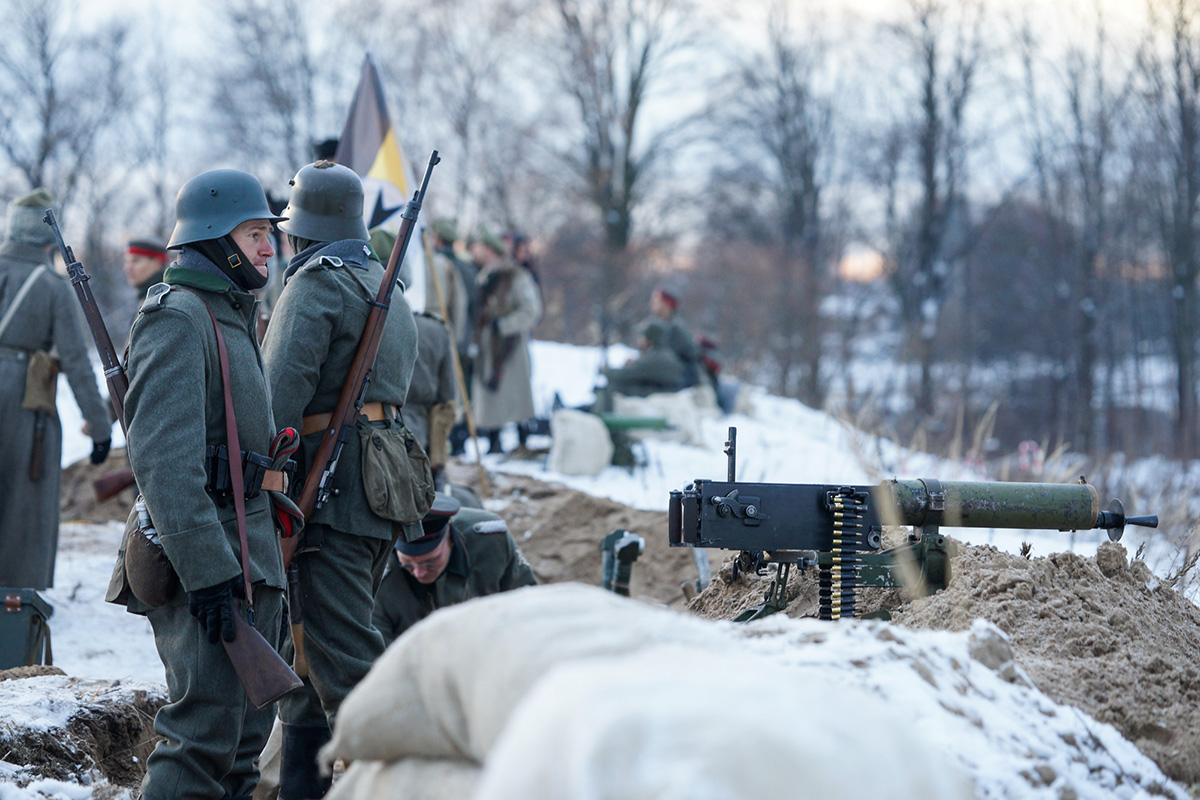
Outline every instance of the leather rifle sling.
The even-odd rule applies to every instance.
[[[199,294],[185,287],[180,286],[176,288],[187,290],[198,298],[208,313],[213,324],[223,384],[227,446],[230,456],[229,460],[230,478],[237,517],[242,573],[246,601],[251,620],[253,620],[253,597],[251,585],[244,489],[240,442],[238,437],[232,396],[229,360],[225,342],[218,323],[210,307]]]

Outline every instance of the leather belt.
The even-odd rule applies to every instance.
[[[379,402],[365,403],[359,415],[365,415],[370,421],[382,421],[387,419],[394,418],[396,406]],[[305,436],[325,430],[332,420],[332,412],[305,416],[302,421],[301,435]]]

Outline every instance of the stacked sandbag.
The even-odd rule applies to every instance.
[[[707,385],[698,385],[677,392],[652,394],[646,397],[628,397],[616,394],[613,400],[613,414],[620,416],[649,417],[661,417],[666,419],[670,429],[666,431],[630,431],[630,435],[637,437],[650,437],[698,445],[704,444],[702,422],[709,419],[719,419],[722,415],[713,389]]]
[[[891,713],[878,697],[823,666],[783,667],[746,653],[719,653],[699,647],[667,647],[640,653],[568,663],[553,670],[524,698],[488,758],[472,800],[759,800],[772,797],[941,799],[970,797],[970,789],[952,768],[938,767],[906,721]],[[870,760],[869,768],[846,771],[861,756]]]
[[[727,624],[708,622],[576,584],[560,584],[500,594],[439,611],[400,637],[342,705],[333,741],[321,753],[327,764],[339,758],[354,762],[330,793],[330,800],[417,798],[424,800],[543,800],[656,798],[746,800],[779,794],[800,783],[817,788],[808,796],[946,798],[966,797],[956,774],[923,749],[910,724],[891,716],[879,701],[825,668],[783,665],[745,650],[747,644]],[[870,753],[872,769],[812,776],[826,764],[844,764],[846,751]]]
[[[603,421],[596,415],[572,409],[561,409],[553,413],[550,422],[552,444],[548,456],[547,469],[553,472],[575,476],[596,476],[611,463],[614,447],[611,437]]]

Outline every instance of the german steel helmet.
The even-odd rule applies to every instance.
[[[362,183],[357,174],[347,167],[328,161],[318,161],[301,168],[291,182],[292,188],[288,205],[283,212],[289,221],[279,229],[292,236],[316,242],[330,242],[348,239],[369,240],[369,235],[363,218],[364,192]]]
[[[179,191],[176,202],[176,224],[167,248],[175,249],[187,244],[207,240],[217,239],[230,233],[241,223],[252,220],[284,221],[286,217],[277,216],[270,210],[264,190],[258,180],[251,174],[235,169],[221,169],[203,173],[189,180]]]

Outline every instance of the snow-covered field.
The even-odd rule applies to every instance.
[[[896,639],[882,623],[763,622],[779,632],[752,646],[757,654],[786,666],[807,665],[842,671],[894,714],[910,719],[924,749],[943,752],[971,779],[977,798],[1139,798],[1160,794],[1183,798],[1187,793],[1164,778],[1156,766],[1114,731],[1072,708],[1057,705],[1009,671],[1008,681],[970,661],[971,637],[988,634],[905,631]],[[738,472],[741,479],[772,482],[871,483],[887,478],[936,477],[945,480],[987,480],[976,468],[913,452],[855,430],[828,415],[750,388],[738,414],[702,421],[697,445],[646,440],[647,466],[633,471],[610,467],[592,479],[548,473],[541,463],[483,456],[488,469],[524,473],[643,509],[666,509],[668,492],[700,477],[723,479],[727,463],[722,451],[730,425],[738,427]],[[64,526],[54,589],[45,594],[56,609],[52,621],[55,662],[76,677],[163,681],[148,623],[102,601],[122,528],[115,523],[101,526],[74,524]],[[568,407],[588,402],[600,354],[595,350],[539,341],[533,345],[535,401],[547,411],[556,392]],[[1026,541],[1041,555],[1070,548],[1089,556],[1106,537],[1102,531],[1080,533],[956,530],[954,536],[1015,552]],[[0,760],[0,800],[93,797],[93,787],[48,784],[21,789],[9,781],[12,771]],[[64,432],[64,464],[88,455],[91,443],[79,433],[79,414],[65,385],[59,393]],[[0,682],[0,725],[30,724],[21,685],[30,681]],[[1125,543],[1131,552],[1144,541],[1151,566],[1159,570],[1177,556],[1179,546],[1128,528]],[[846,742],[841,768],[851,772],[869,764],[876,731],[861,730],[861,741]],[[1152,481],[1174,468],[1165,462],[1145,469]],[[794,783],[777,788],[786,796],[804,785],[804,774],[796,774]],[[629,351],[609,353],[609,363],[620,363]],[[1160,509],[1131,507],[1130,514],[1154,513]]]

